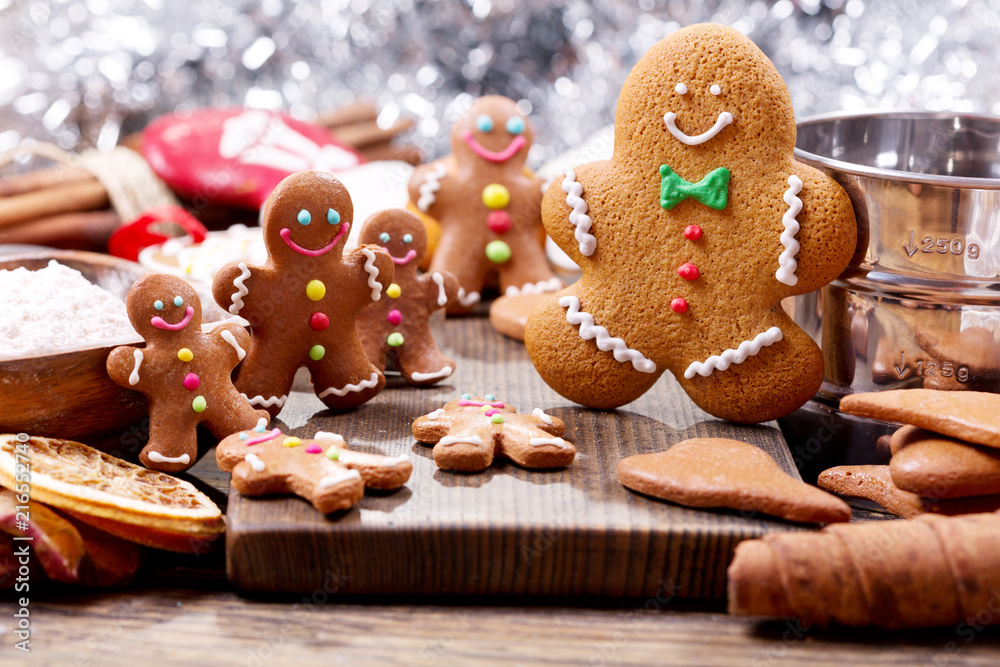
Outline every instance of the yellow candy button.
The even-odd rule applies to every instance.
[[[487,207],[492,210],[504,209],[510,204],[510,194],[507,188],[503,185],[494,183],[486,186],[482,192],[482,200]]]
[[[311,280],[307,285],[306,290],[306,294],[309,299],[313,301],[319,301],[325,296],[326,290],[324,283],[319,280]]]
[[[301,441],[298,437],[290,436],[292,437],[287,437],[283,443],[284,447],[296,447],[301,445]]]
[[[393,282],[386,291],[387,295],[391,298],[395,299],[400,297],[401,293],[401,289],[399,285]]]
[[[184,362],[190,362],[193,358],[193,354],[191,350],[187,348],[181,348],[177,354],[178,359]]]

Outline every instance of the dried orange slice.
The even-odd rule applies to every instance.
[[[119,537],[152,547],[187,553],[199,553],[224,532],[225,525],[220,509],[206,496],[186,481],[123,461],[80,443],[67,440],[33,437],[22,443],[12,434],[1,434],[0,439],[0,486],[23,492],[14,482],[23,483],[25,470],[30,470],[30,499],[61,509],[87,523]]]

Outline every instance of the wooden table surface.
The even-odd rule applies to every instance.
[[[221,552],[187,556],[150,551],[138,577],[126,590],[99,591],[33,583],[30,594],[31,654],[16,651],[12,613],[17,608],[12,591],[0,595],[0,665],[129,665],[324,665],[384,664],[388,665],[493,664],[649,665],[653,664],[736,665],[816,664],[821,665],[1000,665],[1000,629],[963,626],[916,632],[805,629],[793,622],[768,622],[727,616],[722,602],[682,599],[667,584],[653,596],[626,599],[438,597],[345,597],[336,571],[312,593],[276,596],[240,597],[226,580],[225,557]],[[210,452],[190,471],[219,503],[225,503],[228,480],[214,465],[214,452]],[[477,327],[475,320],[459,321],[447,327]]]

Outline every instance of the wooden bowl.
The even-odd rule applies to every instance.
[[[39,351],[28,356],[0,360],[0,432],[25,433],[34,436],[80,439],[121,428],[147,417],[147,402],[142,394],[119,386],[108,377],[105,364],[111,350],[120,345],[143,344],[142,337],[134,335],[98,346],[81,346]],[[0,269],[26,268],[30,270],[42,269],[53,259],[82,273],[87,279],[124,299],[137,279],[152,272],[136,263],[101,254],[79,251],[44,250],[0,256]],[[206,322],[224,319],[225,313],[211,302],[203,303]]]

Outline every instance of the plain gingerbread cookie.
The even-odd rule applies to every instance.
[[[543,219],[549,235],[583,270],[583,279],[550,298],[529,317],[525,340],[531,359],[547,383],[566,398],[590,407],[610,409],[637,399],[666,371],[671,371],[694,402],[712,415],[738,422],[759,422],[786,415],[805,403],[819,387],[824,373],[820,349],[780,308],[782,298],[815,290],[833,280],[848,264],[856,248],[856,223],[848,196],[832,179],[793,159],[796,131],[789,93],[773,65],[751,41],[730,27],[704,24],[678,30],[652,47],[632,70],[618,101],[613,159],[581,166],[552,181],[543,200]]]
[[[552,272],[543,249],[540,207],[543,181],[526,172],[525,163],[533,138],[533,132],[524,115],[519,112],[513,100],[498,95],[479,98],[456,122],[451,135],[452,155],[418,168],[409,182],[409,194],[417,209],[440,223],[441,233],[430,264],[430,271],[450,272],[458,278],[460,289],[457,301],[448,308],[449,313],[467,313],[481,300],[482,290],[494,273],[498,276],[501,294],[510,296],[526,293],[553,292],[561,288],[563,283]]]
[[[269,260],[262,266],[250,266],[243,262],[228,264],[216,274],[213,284],[214,299],[225,309],[250,321],[252,340],[235,385],[250,402],[275,416],[285,404],[298,367],[308,367],[317,396],[331,409],[348,409],[362,404],[379,393],[386,382],[382,373],[368,361],[355,325],[359,311],[382,298],[393,277],[393,264],[389,255],[376,246],[363,246],[345,256],[343,251],[353,216],[353,203],[345,187],[331,174],[319,171],[303,171],[285,178],[271,194],[263,210],[263,234]]]
[[[393,282],[386,291],[385,298],[363,309],[358,318],[358,327],[368,358],[380,371],[384,371],[387,358],[391,357],[408,384],[415,385],[433,385],[450,376],[455,369],[455,362],[440,351],[431,332],[429,317],[457,299],[458,281],[449,273],[436,271],[420,274],[417,269],[427,251],[428,241],[425,226],[415,214],[401,209],[388,209],[375,214],[366,221],[359,237],[359,243],[377,245],[390,255],[395,266]]]
[[[206,334],[201,329],[202,311],[200,299],[189,283],[178,277],[159,274],[144,277],[135,283],[127,298],[127,312],[133,327],[146,341],[145,348],[118,346],[109,355],[106,365],[110,377],[121,386],[146,394],[149,406],[149,441],[138,457],[145,467],[166,472],[176,472],[189,468],[197,458],[197,425],[203,423],[218,439],[252,426],[260,419],[269,419],[265,411],[253,409],[232,384],[231,372],[245,356],[250,335],[236,323],[222,324]]]

